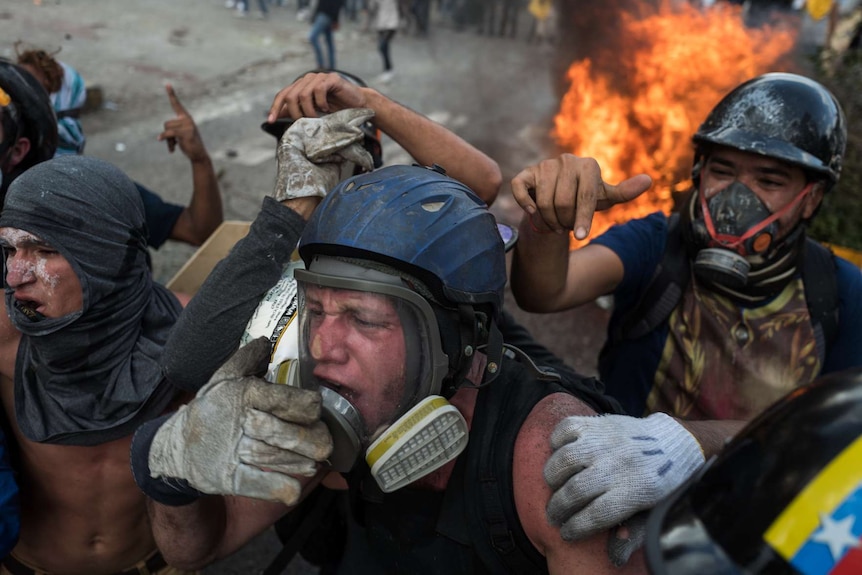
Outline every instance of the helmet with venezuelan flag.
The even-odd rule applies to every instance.
[[[862,369],[825,376],[806,386],[796,389],[755,419],[691,480],[653,510],[647,524],[646,555],[651,574],[775,574],[834,575],[862,573],[862,383]]]

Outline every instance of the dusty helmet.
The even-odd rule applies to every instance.
[[[819,83],[803,76],[786,73],[768,73],[745,82],[729,93],[715,106],[693,137],[694,144],[700,149],[713,145],[725,146],[782,160],[801,167],[808,172],[826,178],[834,185],[840,175],[847,136],[846,120],[842,108],[832,93]]]
[[[32,166],[53,157],[57,146],[57,120],[47,93],[38,80],[23,68],[5,59],[0,59],[0,88],[9,96],[11,103],[0,110],[5,139],[12,137],[8,132],[14,132],[19,137],[27,137],[32,148],[11,175],[14,176]],[[3,142],[4,150],[10,142]]]
[[[692,479],[652,511],[647,524],[646,557],[652,575],[857,573],[862,561],[862,521],[862,444],[862,370],[857,369],[820,378],[812,384],[796,389],[756,418]]]

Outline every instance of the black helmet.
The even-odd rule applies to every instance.
[[[363,146],[370,154],[372,158],[374,168],[379,168],[383,164],[382,153],[382,147],[380,139],[380,132],[373,123],[372,121],[366,121],[360,127],[364,135]],[[265,122],[261,124],[261,129],[279,140],[294,120],[290,118],[280,118],[272,122]],[[360,78],[350,73],[339,70],[329,69],[315,69],[306,72],[297,77],[294,81],[308,74],[315,73],[336,73],[343,78],[357,86],[362,87],[367,87],[367,84]]]
[[[647,523],[646,558],[652,575],[859,573],[862,562],[862,521],[847,519],[855,513],[862,514],[862,370],[857,369],[820,378],[812,384],[796,389],[757,417],[691,480],[653,510]]]
[[[0,58],[0,87],[11,99],[10,105],[2,108],[2,122],[5,140],[10,138],[10,132],[29,139],[31,147],[29,153],[15,169],[9,178],[4,178],[6,185],[17,175],[32,166],[53,157],[57,146],[57,119],[52,107],[48,94],[38,80],[23,68],[7,60]],[[2,142],[5,147],[10,142]]]
[[[838,101],[824,86],[806,77],[785,73],[769,73],[744,82],[729,93],[716,105],[692,138],[698,149],[711,145],[721,145],[782,160],[801,167],[808,172],[828,178],[833,186],[840,175],[847,137],[845,116]]]

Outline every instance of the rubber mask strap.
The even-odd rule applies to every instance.
[[[708,208],[705,194],[700,193],[699,198],[704,219],[709,235],[717,245],[712,247],[722,247],[733,250],[743,256],[747,255],[742,245],[746,240],[752,237],[764,229],[772,223],[791,211],[810,193],[813,188],[814,182],[810,182],[799,192],[793,200],[784,207],[763,220],[740,236],[734,236],[723,234],[718,234],[715,230],[715,226]]]

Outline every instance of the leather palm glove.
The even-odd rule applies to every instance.
[[[301,118],[292,123],[282,136],[278,146],[278,172],[273,197],[279,201],[301,197],[316,196],[323,197],[345,177],[353,176],[352,167],[359,166],[367,172],[373,169],[372,157],[362,146],[364,134],[360,126],[374,116],[374,110],[363,108],[349,108],[318,118]],[[343,170],[350,173],[343,174]]]
[[[545,480],[554,491],[547,505],[547,513],[550,523],[561,527],[562,538],[571,541],[587,537],[621,524],[637,512],[650,508],[677,487],[704,463],[704,455],[699,443],[682,425],[666,414],[656,413],[644,418],[617,415],[577,416],[562,419],[551,435],[552,454],[544,468]],[[633,550],[629,549],[611,549],[611,559],[616,563],[625,562]],[[633,531],[640,531],[637,520],[632,525]],[[638,533],[634,533],[637,546],[642,540]],[[615,551],[627,555],[613,557]]]
[[[271,346],[266,338],[260,338],[239,349],[197,394],[193,400],[162,422],[150,422],[136,432],[132,447],[133,474],[140,487],[154,500],[170,505],[191,503],[201,494],[235,495],[282,502],[288,505],[296,504],[301,492],[301,483],[294,476],[313,476],[332,451],[332,440],[327,428],[320,420],[321,400],[319,392],[266,382],[256,375],[265,371]]]

